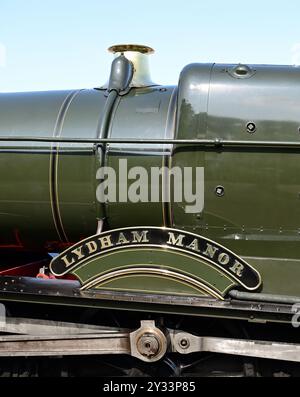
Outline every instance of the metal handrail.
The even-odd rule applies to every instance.
[[[253,141],[233,140],[211,139],[155,139],[109,138],[101,138],[103,139],[95,138],[75,138],[41,137],[34,137],[30,136],[26,137],[1,136],[0,138],[0,142],[38,142],[61,143],[68,143],[115,144],[162,144],[166,145],[170,144],[179,145],[200,145],[208,147],[220,148],[225,147],[234,148],[234,147],[257,148],[300,148],[300,141]]]

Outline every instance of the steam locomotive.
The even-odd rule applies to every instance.
[[[0,332],[0,372],[16,376],[15,361],[18,357],[17,374],[44,374],[40,358],[61,357],[53,371],[60,371],[67,366],[70,373],[78,373],[76,365],[84,359],[92,372],[132,375],[158,374],[171,375],[205,375],[232,374],[252,376],[264,374],[294,374],[299,372],[300,348],[298,312],[300,308],[300,161],[300,69],[295,66],[192,64],[185,67],[180,75],[178,86],[162,86],[151,81],[148,59],[153,50],[149,47],[137,45],[116,45],[109,49],[114,55],[109,80],[103,86],[91,89],[26,93],[0,93]]]

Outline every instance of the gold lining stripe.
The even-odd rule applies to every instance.
[[[219,294],[207,286],[200,282],[192,278],[176,272],[168,270],[152,268],[136,267],[136,268],[114,271],[99,277],[81,287],[81,291],[89,289],[96,285],[100,285],[102,283],[108,283],[109,281],[117,279],[123,276],[137,275],[142,274],[152,274],[160,276],[164,276],[166,278],[170,278],[176,281],[181,282],[185,282],[186,285],[190,285],[199,290],[204,291],[217,298],[223,300],[224,298]]]
[[[60,211],[58,192],[58,168],[59,146],[60,146],[58,142],[52,142],[51,145],[49,167],[49,184],[50,200],[52,215],[53,220],[56,231],[60,240],[68,242],[68,238],[65,232]],[[81,88],[80,90],[72,91],[66,96],[62,104],[58,113],[53,132],[53,137],[57,138],[61,136],[62,130],[67,112],[74,98],[83,90]]]
[[[169,296],[171,294],[177,296],[181,296],[186,297],[187,295],[186,293],[180,292],[174,292],[168,291],[168,292],[153,290],[145,290],[137,288],[125,289],[126,288],[105,287],[103,286],[104,284],[101,285],[101,290],[116,291],[126,291],[130,292],[132,291],[142,293],[151,293],[159,295],[165,295]],[[189,285],[184,282],[179,282],[182,284],[186,284],[189,288],[194,289],[199,293],[200,291],[202,296],[209,296],[203,292],[205,292],[206,291],[201,291],[196,288],[193,286]],[[169,280],[169,278],[162,276],[151,275],[151,277],[160,279],[164,279]],[[120,279],[125,278],[129,278],[132,276],[123,275],[125,276],[119,277]],[[138,274],[133,277],[144,277],[144,275],[140,275]],[[97,285],[96,288],[97,290]]]
[[[166,227],[170,227],[172,223],[171,212],[171,202],[164,202],[165,194],[165,189],[168,189],[168,195],[169,201],[171,197],[170,180],[170,175],[169,171],[167,177],[165,181],[165,177],[164,172],[162,172],[162,205],[163,225]],[[174,138],[175,130],[175,124],[176,106],[175,98],[177,93],[177,89],[175,87],[170,97],[167,113],[164,138]],[[170,162],[171,154],[167,155],[164,154],[162,158],[162,169],[167,166],[170,170]],[[166,214],[166,206],[168,210],[168,214]]]
[[[221,270],[204,261],[203,262],[197,258],[192,259],[196,261],[202,263],[218,273],[232,283],[222,291],[220,291],[223,295],[231,288],[236,285],[228,275],[223,273]],[[190,277],[198,278],[202,282],[208,285],[211,289],[217,289],[213,285],[206,280],[203,280],[202,278],[191,273],[183,270],[181,270],[182,273]],[[83,285],[84,283],[80,276],[75,272],[86,266],[98,259],[94,257],[93,261],[88,261],[83,264],[77,268],[73,272]],[[105,274],[109,271],[104,271],[97,274],[98,275],[91,278],[86,281],[91,282],[96,278]],[[120,266],[114,269],[125,269],[131,266],[136,266],[134,265],[130,265]],[[185,253],[177,253],[176,254],[190,259],[189,255]],[[108,257],[115,254],[113,252],[106,254],[102,255],[101,258]],[[160,264],[158,265],[163,266],[167,269],[174,269],[168,265],[164,265]],[[132,247],[131,249],[124,250],[121,252],[135,251]],[[160,252],[161,250],[153,248],[152,251]],[[145,251],[147,250],[141,247],[140,251]],[[147,266],[144,263],[143,266]],[[151,265],[148,266],[151,267]]]

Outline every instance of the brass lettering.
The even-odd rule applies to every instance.
[[[73,253],[78,257],[78,260],[82,259],[82,257],[83,259],[85,255],[82,253],[82,249],[83,247],[81,246],[71,251]]]
[[[109,236],[106,236],[99,238],[99,240],[101,244],[101,249],[112,247],[113,245],[111,241],[111,235],[107,235]]]
[[[141,233],[137,231],[133,231],[131,232],[133,236],[133,243],[145,243],[150,241],[147,239],[147,235],[148,231],[146,230],[145,230],[141,232]]]
[[[213,258],[218,250],[218,248],[208,243],[207,242],[207,247],[205,251],[204,250],[203,254],[211,258]]]
[[[65,264],[66,268],[70,267],[71,265],[75,263],[75,259],[73,257],[71,262],[68,258],[67,255],[66,255],[61,258]]]
[[[124,234],[121,232],[120,231],[118,240],[116,244],[117,245],[128,244],[129,242],[126,238]]]
[[[195,251],[200,252],[199,247],[198,249],[199,244],[198,239],[195,238],[191,243],[191,244],[188,245],[187,248]]]
[[[91,241],[87,243],[86,244],[87,247],[89,252],[87,253],[91,254],[97,251],[98,246],[97,245],[95,241]]]
[[[229,263],[230,259],[229,255],[225,253],[221,253],[218,258],[218,262],[223,265],[227,265]]]
[[[234,264],[230,269],[231,271],[239,277],[242,277],[244,269],[244,264],[243,266],[240,262],[239,263],[236,259]]]
[[[175,238],[175,234],[173,232],[169,232],[169,241],[168,239],[167,244],[180,246],[183,247],[183,240],[185,237],[185,236],[181,234],[176,237]]]

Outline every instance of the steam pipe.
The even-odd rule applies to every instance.
[[[97,130],[97,137],[101,139],[107,139],[113,111],[117,99],[120,94],[124,95],[129,92],[134,70],[133,65],[122,53],[112,63],[108,87],[108,95],[103,111],[103,115]],[[104,142],[101,147],[99,147],[99,164],[102,168],[105,164],[105,157],[106,145]],[[101,212],[106,219],[106,207],[104,203],[97,203],[97,206],[101,205]]]
[[[236,290],[232,290],[228,293],[231,298],[239,300],[253,301],[264,302],[276,303],[291,304],[300,303],[300,297],[283,295],[267,294],[255,293],[243,292]]]

